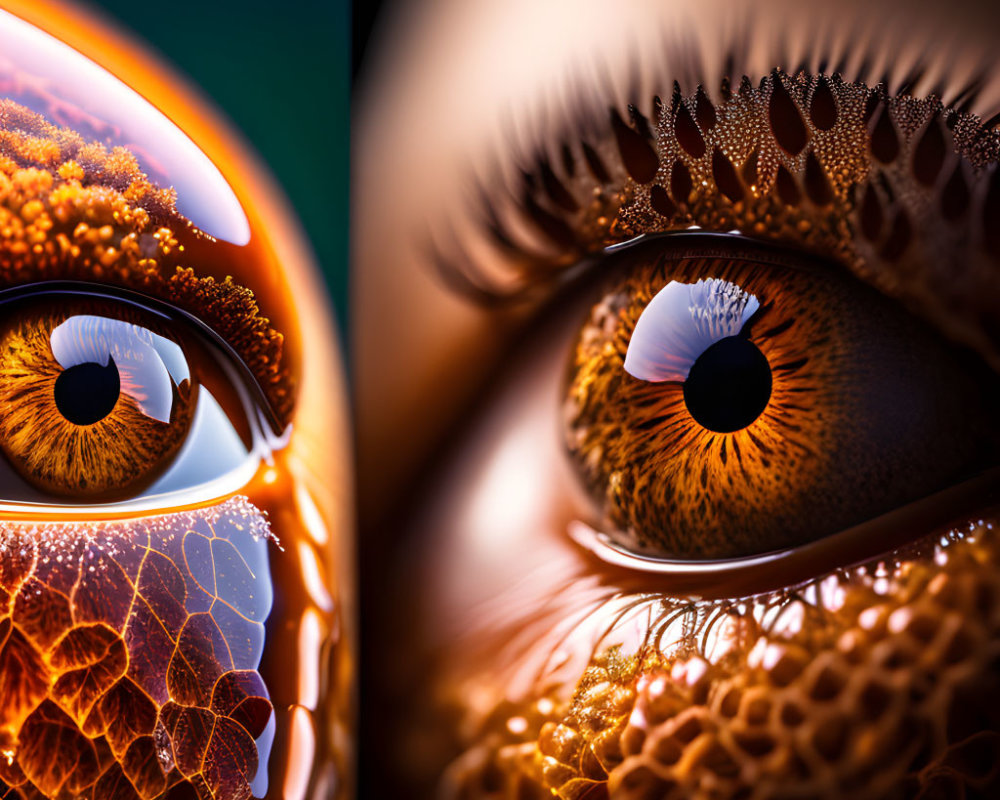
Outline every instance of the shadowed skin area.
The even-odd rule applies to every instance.
[[[332,325],[301,237],[274,188],[217,118],[141,50],[71,6],[0,2],[57,36],[55,43],[24,33],[52,49],[44,64],[10,38],[21,24],[0,12],[0,35],[8,42],[0,76],[0,287],[25,297],[31,312],[7,316],[3,385],[6,467],[36,486],[44,500],[32,506],[0,488],[0,772],[0,797],[40,798],[244,800],[251,797],[348,796],[351,790],[351,657],[341,582],[347,573],[342,406]],[[83,331],[70,344],[91,354],[79,363],[105,367],[111,348],[121,345],[120,379],[130,358],[139,376],[162,372],[166,402],[162,420],[143,421],[138,409],[159,399],[144,383],[117,384],[95,420],[75,421],[63,413],[54,386],[68,370],[55,358],[54,329],[67,319],[81,319],[97,303],[102,321],[132,325],[131,338]],[[189,444],[191,413],[211,381],[220,413],[249,455],[241,467],[153,498],[141,494]],[[153,331],[174,350],[143,350]],[[111,96],[122,101],[103,116],[92,109]],[[129,85],[94,67],[97,62],[117,70]],[[57,283],[66,294],[31,293]],[[194,453],[210,465],[222,463],[214,453]],[[63,63],[67,74],[37,75]],[[310,332],[310,344],[299,340],[300,327]],[[79,381],[66,391],[87,391]]]
[[[435,509],[420,527],[428,557],[417,578],[424,628],[408,637],[427,665],[425,691],[409,690],[413,709],[399,748],[403,773],[458,798],[544,798],[994,797],[1000,788],[1000,671],[1000,613],[995,484],[946,526],[908,521],[910,544],[895,550],[870,539],[867,556],[842,569],[816,568],[804,584],[722,599],[726,585],[666,593],[667,579],[622,574],[539,534],[492,527],[484,509],[514,488],[534,497],[512,476],[489,483],[508,452],[502,426],[516,427],[514,410],[552,402],[544,391],[501,385],[446,474],[455,519]],[[702,89],[654,104],[651,118],[634,109],[628,123],[617,110],[585,147],[569,140],[569,156],[557,172],[547,160],[511,194],[515,202],[492,219],[520,219],[492,231],[503,248],[523,220],[531,230],[534,247],[511,247],[507,282],[462,256],[444,265],[455,286],[480,299],[532,290],[581,258],[636,235],[686,230],[741,231],[835,258],[836,267],[868,282],[996,369],[998,354],[994,319],[1000,284],[998,134],[976,118],[943,107],[937,99],[899,97],[833,76],[774,74],[727,84],[712,98]],[[632,465],[629,447],[657,448],[656,428],[628,430],[633,407],[610,404],[621,387],[621,360],[637,311],[628,302],[657,292],[640,270],[626,280],[608,275],[605,297],[624,290],[624,302],[562,329],[562,342],[543,346],[570,359],[568,380],[558,388],[569,449],[596,497],[641,526],[641,503],[657,504],[656,495],[606,477]],[[535,442],[556,432],[542,426],[519,442],[527,464],[547,463],[550,447]],[[768,481],[767,454],[782,447],[782,433],[758,453],[746,438],[752,470]],[[533,388],[547,368],[546,389],[558,383],[539,356],[519,378]],[[531,470],[541,493],[561,494],[542,468]],[[472,573],[497,593],[469,589]],[[557,519],[589,514],[570,503]],[[672,550],[700,552],[690,537]],[[479,601],[462,608],[463,592]],[[771,574],[771,588],[789,583]],[[509,580],[485,578],[489,568]]]

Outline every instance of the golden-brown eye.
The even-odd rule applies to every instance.
[[[601,501],[617,542],[632,549],[665,557],[704,559],[742,557],[800,545],[861,523],[962,481],[996,462],[1000,437],[993,415],[997,397],[995,373],[895,304],[832,266],[786,256],[779,265],[769,247],[756,245],[752,254],[738,237],[711,237],[713,252],[731,250],[733,257],[699,257],[697,244],[678,248],[679,236],[641,244],[620,255],[628,272],[607,289],[580,330],[571,361],[565,408],[568,446],[589,486]]]
[[[513,206],[487,207],[488,235],[507,257],[508,274],[502,277],[465,257],[443,265],[458,287],[495,302],[527,298],[607,263],[608,247],[632,263],[632,274],[608,288],[578,337],[571,367],[566,425],[569,448],[604,515],[596,527],[621,547],[662,558],[716,559],[758,555],[818,540],[959,484],[996,464],[995,373],[1000,360],[992,314],[998,276],[992,239],[1000,174],[993,167],[1000,143],[978,120],[931,97],[919,100],[832,76],[774,72],[759,83],[722,81],[714,102],[703,86],[686,97],[677,86],[669,104],[654,96],[649,119],[635,106],[610,112],[610,124],[599,144],[566,145],[559,175],[546,157],[512,189]],[[956,175],[972,197],[948,220],[950,176]],[[701,250],[657,259],[657,245],[675,255],[692,236],[710,237]],[[660,236],[657,243],[636,247],[636,240]]]
[[[245,398],[234,396],[224,358],[190,323],[117,298],[56,293],[7,303],[0,335],[0,402],[7,411],[0,419],[0,447],[15,475],[4,476],[5,501],[32,501],[48,495],[89,503],[127,500],[147,490],[153,495],[196,486],[250,465],[254,448]]]

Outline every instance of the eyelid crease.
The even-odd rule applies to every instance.
[[[575,149],[571,144],[574,130],[562,131],[561,160],[542,154],[498,195],[483,193],[483,237],[496,255],[476,262],[463,244],[436,256],[436,267],[454,289],[485,305],[500,306],[552,295],[566,270],[607,247],[643,234],[677,232],[694,226],[711,231],[739,231],[753,237],[785,242],[830,257],[929,321],[953,339],[977,350],[996,368],[1000,368],[1000,334],[994,302],[1000,291],[1000,133],[972,114],[947,107],[933,95],[924,100],[844,80],[838,75],[786,74],[776,70],[755,86],[745,76],[735,90],[724,80],[714,103],[702,86],[685,98],[676,86],[669,106],[655,98],[652,121],[629,105],[630,127],[614,112],[598,139],[582,124]],[[659,159],[654,176],[630,174],[629,165],[640,145]],[[963,109],[976,89],[973,85],[955,95]],[[900,89],[911,90],[920,80],[906,79]],[[571,212],[563,194],[571,196],[579,210]]]
[[[627,241],[610,246],[603,251],[609,256],[616,257],[633,254],[637,249],[655,248],[658,260],[679,262],[688,259],[741,259],[769,266],[808,272],[843,269],[839,264],[817,253],[804,252],[792,244],[785,242],[772,242],[748,236],[737,230],[723,232],[691,228],[677,232],[643,234]]]

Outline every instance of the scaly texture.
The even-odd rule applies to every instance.
[[[268,756],[256,744],[273,714],[268,692],[258,671],[272,595],[267,563],[268,527],[259,511],[239,497],[213,508],[122,523],[4,524],[0,530],[0,797],[118,800],[183,796],[232,800],[249,797],[257,768]]]

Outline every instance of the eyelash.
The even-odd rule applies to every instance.
[[[596,101],[558,129],[557,147],[536,146],[512,179],[482,181],[478,225],[494,255],[478,260],[469,256],[468,244],[451,235],[446,246],[435,245],[433,262],[446,285],[475,304],[491,308],[533,302],[553,295],[560,285],[596,263],[602,250],[635,236],[698,227],[716,231],[743,227],[738,206],[770,198],[782,214],[797,204],[839,212],[838,222],[812,225],[805,211],[797,229],[776,230],[759,222],[749,235],[786,241],[808,250],[834,254],[854,273],[929,320],[954,339],[980,351],[996,368],[999,364],[992,307],[983,299],[996,296],[1000,243],[993,219],[1000,218],[999,113],[983,123],[971,113],[984,82],[973,79],[942,104],[933,95],[923,102],[911,96],[921,85],[923,71],[917,66],[890,92],[887,79],[870,88],[860,81],[846,84],[839,74],[796,72],[793,78],[775,70],[755,88],[745,76],[735,90],[725,78],[718,91],[723,103],[714,103],[701,85],[685,98],[676,82],[669,105],[655,98],[652,123],[633,105],[627,105],[628,124],[613,105],[603,123],[592,109],[606,107]],[[705,136],[725,114],[732,123],[731,103],[750,107],[748,124],[765,122],[756,132],[759,143],[786,157],[765,177],[761,148],[734,158],[719,136]],[[836,153],[852,146],[834,138],[842,124],[844,97],[865,110],[858,129],[842,126],[867,141],[854,146],[854,176],[834,176]],[[974,242],[992,266],[985,270],[968,267],[968,259],[954,257],[945,262],[925,241],[928,229],[946,244]],[[938,210],[930,227],[905,206],[908,186],[935,193]],[[817,143],[835,155],[816,155]],[[703,187],[684,201],[685,189]],[[770,95],[784,95],[777,104]]]

